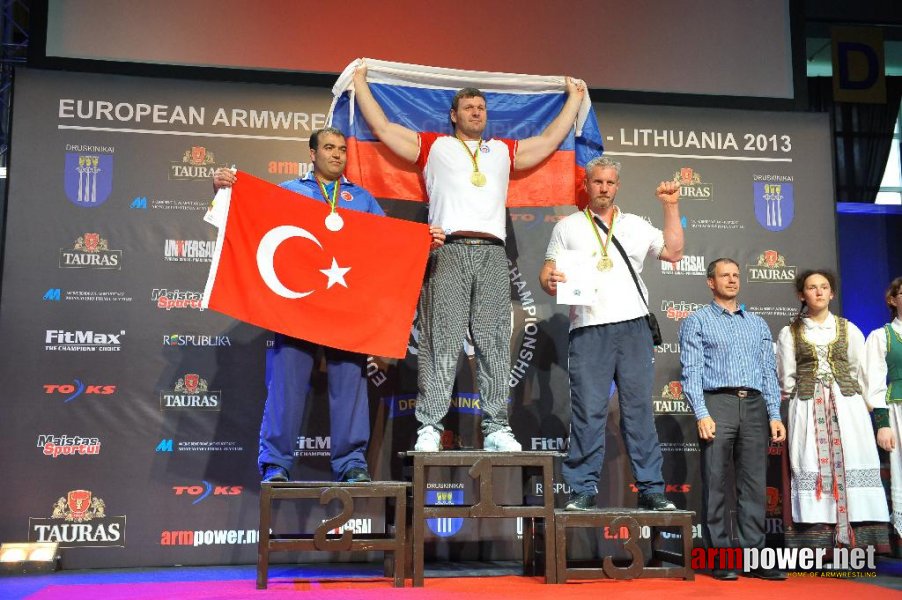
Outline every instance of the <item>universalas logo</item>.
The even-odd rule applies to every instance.
[[[50,518],[29,517],[29,542],[59,543],[60,547],[124,547],[126,519],[125,515],[117,516],[107,516],[105,502],[99,497],[93,495],[90,490],[70,490],[65,497],[60,497],[53,505]]]
[[[166,239],[164,246],[164,260],[168,262],[211,262],[215,249],[216,241],[198,240],[188,240]]]
[[[780,254],[775,250],[766,250],[758,256],[755,265],[747,265],[748,281],[753,282],[792,283],[796,277],[797,267],[786,264],[786,260],[784,256]]]
[[[217,390],[209,390],[208,382],[195,373],[189,373],[178,379],[172,390],[165,390],[160,393],[160,410],[176,410],[181,409],[215,411],[221,411],[222,392]]]
[[[97,269],[120,270],[122,263],[122,251],[110,249],[108,241],[99,234],[100,233],[86,233],[77,238],[71,249],[60,249],[59,268],[88,268]]]

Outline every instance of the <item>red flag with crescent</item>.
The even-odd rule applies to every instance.
[[[336,229],[334,215],[326,227],[330,206],[241,172],[230,193],[217,195],[212,211],[220,216],[206,219],[219,227],[217,244],[204,295],[203,306],[251,324],[315,343],[369,355],[404,358],[431,242],[428,225],[349,210],[339,210],[340,228]]]

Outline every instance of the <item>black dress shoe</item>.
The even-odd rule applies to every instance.
[[[593,510],[597,508],[596,499],[596,495],[587,493],[581,493],[579,494],[572,494],[565,506],[565,510],[570,511],[582,511]]]
[[[650,494],[640,494],[638,500],[638,507],[642,509],[657,511],[672,511],[676,510],[676,506],[665,497],[664,494],[658,493],[654,493]]]
[[[736,570],[728,569],[714,569],[712,572],[712,577],[715,579],[725,581],[732,581],[738,579],[738,573]]]
[[[342,478],[342,482],[353,483],[371,482],[372,480],[366,468],[354,467],[345,472]]]
[[[287,470],[279,465],[265,464],[263,472],[262,482],[285,482],[289,481],[289,474]]]
[[[751,570],[748,574],[749,576],[768,580],[778,581],[787,579],[786,573],[777,569],[758,568]]]

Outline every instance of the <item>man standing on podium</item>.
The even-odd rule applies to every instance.
[[[585,90],[584,82],[566,78],[567,98],[558,116],[539,135],[521,140],[483,138],[487,123],[486,97],[478,88],[464,88],[456,93],[451,103],[450,118],[454,130],[452,134],[417,132],[389,120],[367,85],[367,66],[362,62],[353,75],[356,103],[374,135],[395,154],[422,170],[429,202],[429,224],[447,233],[446,244],[432,252],[418,309],[420,327],[416,416],[420,424],[414,451],[439,451],[443,419],[448,412],[459,353],[469,326],[476,352],[485,451],[521,451],[508,422],[507,407],[509,390],[511,315],[510,286],[505,248],[506,226],[505,204],[511,171],[534,168],[556,150],[574,125]]]

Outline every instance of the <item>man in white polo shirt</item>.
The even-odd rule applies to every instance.
[[[611,383],[616,381],[619,397],[622,434],[638,489],[640,509],[674,510],[675,506],[665,498],[661,454],[651,403],[653,380],[653,343],[648,320],[647,289],[639,277],[645,258],[650,255],[661,260],[678,261],[682,257],[683,235],[678,208],[679,184],[671,181],[661,182],[655,192],[663,206],[664,230],[657,229],[638,216],[621,212],[614,202],[620,183],[620,163],[601,156],[587,163],[585,186],[590,200],[586,210],[572,214],[557,223],[552,233],[540,279],[543,290],[556,296],[558,283],[566,280],[566,275],[555,267],[560,251],[571,250],[592,254],[599,279],[599,291],[592,305],[570,307],[569,366],[572,413],[568,455],[564,462],[563,475],[572,492],[566,510],[589,510],[596,506],[597,485],[604,459],[606,421]],[[618,242],[629,259],[629,266],[616,246]]]
[[[511,171],[533,168],[553,153],[573,126],[585,91],[584,83],[567,78],[568,97],[560,113],[541,134],[520,141],[482,138],[488,120],[484,93],[474,88],[464,88],[455,95],[449,112],[454,135],[418,132],[389,121],[368,87],[365,63],[354,72],[354,86],[357,105],[374,135],[400,158],[416,164],[422,171],[429,200],[429,225],[440,227],[447,235],[445,245],[432,251],[419,307],[418,394],[415,413],[420,424],[415,451],[440,451],[441,423],[449,408],[458,358],[468,327],[471,333],[476,352],[485,451],[521,451],[508,423],[507,406],[510,363],[510,287],[504,242],[506,235],[505,203]]]

